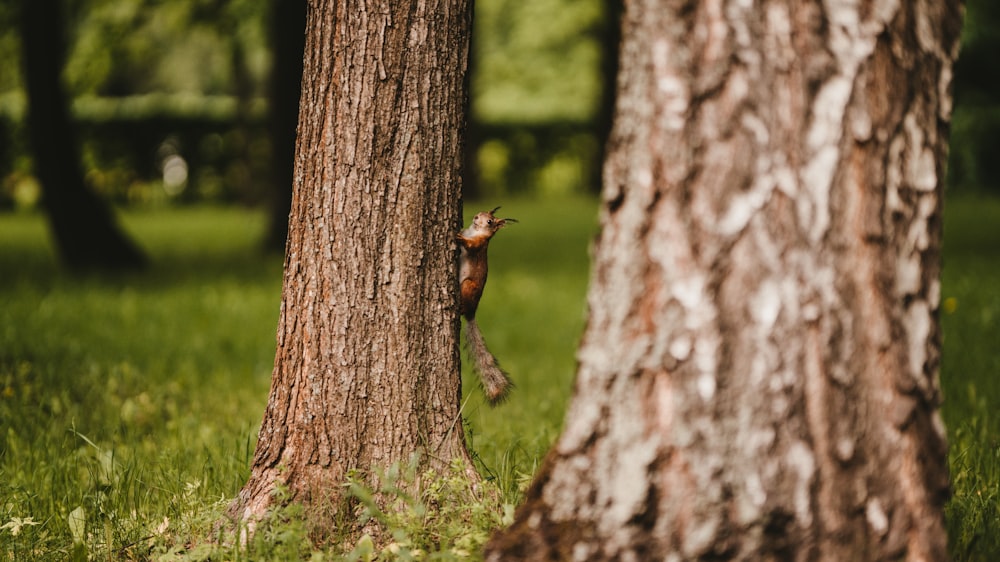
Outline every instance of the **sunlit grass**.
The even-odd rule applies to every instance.
[[[207,537],[246,478],[269,383],[280,294],[281,259],[258,254],[264,215],[244,209],[194,208],[153,213],[127,212],[122,220],[153,259],[150,271],[122,276],[68,275],[58,271],[42,219],[32,215],[0,215],[0,560],[133,559],[197,560],[207,558],[213,547],[186,546],[187,540]],[[519,199],[466,204],[467,215],[503,203],[502,215],[520,219],[492,242],[490,278],[477,316],[487,341],[517,386],[509,401],[495,409],[485,404],[472,373],[464,374],[466,433],[485,473],[499,486],[501,498],[469,507],[479,525],[494,524],[520,493],[561,427],[576,365],[574,355],[584,323],[589,244],[596,231],[596,203],[588,198],[537,202]],[[1000,317],[1000,201],[954,199],[946,208],[946,252],[942,295],[944,416],[949,429],[954,496],[947,508],[952,551],[958,560],[994,560],[1000,553],[1000,359],[996,346]],[[228,549],[218,559],[278,560],[300,551],[305,531],[290,524],[273,528],[264,538],[283,537],[284,543],[255,541],[248,550]],[[481,539],[486,529],[469,529],[458,516],[440,535]],[[448,497],[467,497],[458,481]],[[427,506],[414,499],[411,510],[419,516]],[[415,541],[420,534],[411,528],[406,536]]]
[[[956,560],[990,561],[1000,559],[1000,382],[1000,231],[1000,199],[946,199],[945,226],[945,242],[941,317],[943,337],[942,387],[945,398],[943,412],[950,438],[950,461],[953,495],[947,509],[951,549]]]
[[[242,209],[198,208],[124,213],[122,222],[151,257],[151,270],[122,276],[64,274],[58,269],[42,218],[32,215],[0,216],[0,420],[0,526],[0,544],[8,559],[63,559],[74,556],[74,540],[84,541],[87,555],[102,559],[130,559],[148,556],[150,545],[211,534],[214,523],[245,480],[268,390],[280,298],[281,258],[261,256],[258,250],[264,227],[263,214]],[[500,487],[507,502],[513,502],[560,428],[575,364],[574,353],[583,322],[588,240],[594,229],[597,213],[593,201],[568,199],[552,204],[507,200],[503,212],[522,221],[499,236],[491,249],[491,275],[479,318],[488,341],[518,385],[516,394],[496,410],[484,404],[475,379],[466,373],[465,429],[484,472]],[[71,513],[83,519],[84,531],[71,525]],[[280,555],[257,549],[254,559]]]
[[[515,499],[518,485],[524,484],[560,430],[576,367],[575,353],[585,320],[585,296],[589,267],[589,242],[596,232],[597,219],[596,202],[587,198],[540,202],[531,200],[497,201],[505,204],[497,215],[516,218],[519,222],[504,229],[491,241],[489,278],[477,314],[477,319],[486,340],[503,367],[510,372],[515,388],[509,400],[496,408],[486,405],[474,376],[467,368],[463,383],[466,395],[472,396],[463,413],[471,426],[467,431],[477,453],[488,468],[497,472],[498,482],[511,500]],[[492,202],[466,204],[467,224],[475,212],[494,208]]]
[[[0,217],[0,388],[0,525],[15,518],[29,518],[42,524],[22,527],[17,534],[0,531],[0,542],[11,559],[63,559],[73,553],[74,539],[83,539],[92,555],[107,559],[138,558],[159,527],[163,534],[203,507],[235,494],[246,476],[256,428],[262,415],[269,381],[280,292],[280,258],[260,258],[256,250],[263,228],[263,216],[242,210],[200,209],[158,214],[127,214],[126,223],[155,264],[148,272],[123,276],[67,275],[57,270],[39,217],[15,215]],[[84,536],[75,536],[69,522],[70,512],[84,515]]]

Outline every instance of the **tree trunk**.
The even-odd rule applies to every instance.
[[[461,0],[439,3],[418,0],[383,4],[312,2],[309,6],[292,204],[275,362],[270,393],[248,481],[231,508],[234,516],[252,523],[271,507],[275,485],[282,484],[295,500],[320,508],[333,506],[348,471],[406,461],[418,451],[431,466],[443,466],[456,457],[467,459],[459,417],[460,373],[458,342],[456,233],[460,227],[461,152],[470,5]]]
[[[27,124],[34,169],[42,188],[42,199],[61,260],[67,266],[78,269],[96,268],[115,269],[140,267],[145,264],[145,256],[118,227],[109,207],[86,186],[81,168],[79,147],[61,77],[65,54],[62,3],[25,0],[20,3],[20,25],[26,93],[28,101]]]
[[[950,80],[960,26],[960,4],[953,1],[701,3],[653,0],[627,3],[616,119],[604,178],[602,221],[589,297],[590,319],[579,353],[580,367],[565,427],[509,528],[488,544],[487,559],[563,559],[946,560],[942,509],[948,493],[945,433],[938,410],[941,184],[950,110]]]

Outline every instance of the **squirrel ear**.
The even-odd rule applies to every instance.
[[[497,206],[488,213],[491,215],[495,214],[495,212],[501,208],[501,206]]]

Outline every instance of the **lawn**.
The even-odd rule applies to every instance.
[[[185,538],[211,536],[212,525],[245,479],[269,384],[280,295],[281,260],[257,252],[265,221],[260,212],[233,208],[189,208],[155,212],[129,211],[122,216],[125,226],[153,258],[149,271],[122,276],[70,275],[58,271],[40,216],[0,214],[0,560],[132,559],[203,560],[209,551],[183,548]],[[517,385],[511,400],[497,410],[485,406],[473,378],[466,374],[465,428],[482,470],[500,489],[497,512],[514,503],[547,447],[558,434],[575,367],[574,351],[584,324],[588,247],[596,230],[596,203],[585,199],[546,201],[505,201],[502,214],[522,221],[498,235],[491,247],[490,280],[478,314],[486,339]],[[991,560],[1000,554],[1000,415],[994,413],[1000,393],[998,341],[1000,314],[1000,212],[1000,201],[957,199],[947,202],[942,324],[944,333],[943,385],[955,492],[947,511],[955,559]],[[272,543],[215,556],[227,559],[279,559],[305,555],[293,525],[268,536]]]
[[[950,463],[953,493],[947,512],[951,549],[955,560],[1000,561],[1000,417],[997,410],[1000,405],[1000,199],[956,199],[945,199],[945,238],[941,317],[943,340],[941,384],[945,398],[943,412],[950,439]]]
[[[230,208],[196,208],[156,212],[126,212],[122,222],[152,257],[149,271],[122,276],[70,275],[58,271],[42,219],[35,215],[0,215],[0,526],[1,559],[63,559],[74,554],[74,539],[81,539],[95,559],[140,558],[151,543],[164,544],[186,532],[204,532],[245,480],[270,381],[280,296],[281,259],[258,254],[265,219],[260,212]],[[501,487],[504,501],[513,502],[559,429],[575,366],[574,351],[583,325],[588,243],[597,224],[593,201],[582,199],[544,205],[529,201],[507,202],[503,213],[522,222],[504,231],[491,247],[491,278],[478,315],[488,342],[516,381],[516,396],[498,411],[485,406],[474,378],[466,374],[465,428],[486,475]],[[70,523],[72,512],[85,523],[82,531]]]

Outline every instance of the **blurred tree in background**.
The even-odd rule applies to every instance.
[[[267,107],[270,99],[285,107],[298,91],[297,61],[290,58],[289,49],[301,49],[301,6],[265,0],[63,0],[67,15],[68,57],[63,77],[80,135],[86,180],[94,190],[120,204],[206,201],[272,204],[279,219],[290,181],[280,161],[291,159],[274,145],[282,129],[276,109]],[[601,68],[614,57],[614,28],[608,15],[615,0],[550,0],[528,3],[505,0],[481,0],[477,5],[471,109],[473,125],[470,190],[483,195],[522,192],[554,193],[595,190],[603,135],[599,116],[607,94]],[[6,4],[0,7],[0,163],[0,207],[31,207],[38,201],[38,190],[26,148],[24,85],[15,70],[21,55],[12,9]],[[285,126],[282,148],[289,140]]]
[[[287,234],[292,198],[291,186],[294,167],[295,144],[305,41],[304,33],[307,7],[305,0],[272,0],[270,35],[273,57],[270,79],[268,114],[269,135],[272,144],[269,198],[269,223],[264,242],[265,249],[277,253],[284,251]]]
[[[954,94],[956,107],[953,118],[949,176],[949,186],[971,191],[996,191],[1000,186],[1000,127],[1000,75],[997,71],[996,57],[1000,50],[1000,3],[995,0],[967,0],[961,52],[955,68]]]
[[[73,100],[72,113],[79,130],[87,183],[99,193],[119,203],[152,203],[170,200],[187,201],[257,202],[264,188],[270,149],[264,125],[266,81],[271,63],[265,26],[269,3],[257,0],[154,2],[150,0],[66,0],[69,51],[62,81]],[[20,56],[12,11],[6,4],[0,10],[0,54],[5,62],[0,81],[0,133],[4,136],[0,158],[0,205],[32,206],[39,196],[25,148],[24,90],[15,72]]]
[[[62,0],[67,14],[68,56],[63,78],[79,135],[85,180],[92,190],[121,205],[199,202],[266,204],[273,210],[269,246],[281,248],[290,181],[289,103],[297,98],[300,57],[289,54],[301,49],[301,5],[269,0]],[[596,192],[610,106],[616,58],[618,0],[478,0],[474,28],[466,196],[495,196],[519,193],[545,194]],[[999,183],[1000,161],[992,156],[1000,146],[999,79],[989,63],[1000,42],[1000,5],[992,0],[969,0],[966,35],[955,81],[956,101],[950,168],[951,187],[966,190],[985,189]],[[1,3],[0,18],[0,208],[35,207],[39,198],[38,183],[32,171],[25,127],[25,90],[17,69],[22,56],[13,3]]]
[[[548,0],[530,3],[513,0],[477,0],[473,35],[472,96],[469,143],[472,168],[466,191],[492,195],[515,192],[546,194],[587,190],[597,192],[604,132],[598,118],[607,82],[607,92],[613,92],[614,73],[606,80],[600,75],[604,58],[616,59],[617,45],[608,51],[602,41],[618,37],[607,33],[615,0]]]
[[[18,15],[22,52],[22,64],[27,102],[26,121],[34,171],[41,185],[42,200],[61,261],[66,265],[77,269],[90,268],[117,269],[138,267],[145,264],[145,257],[117,225],[108,204],[86,186],[80,164],[80,152],[65,90],[61,78],[65,57],[62,5],[23,0]]]

